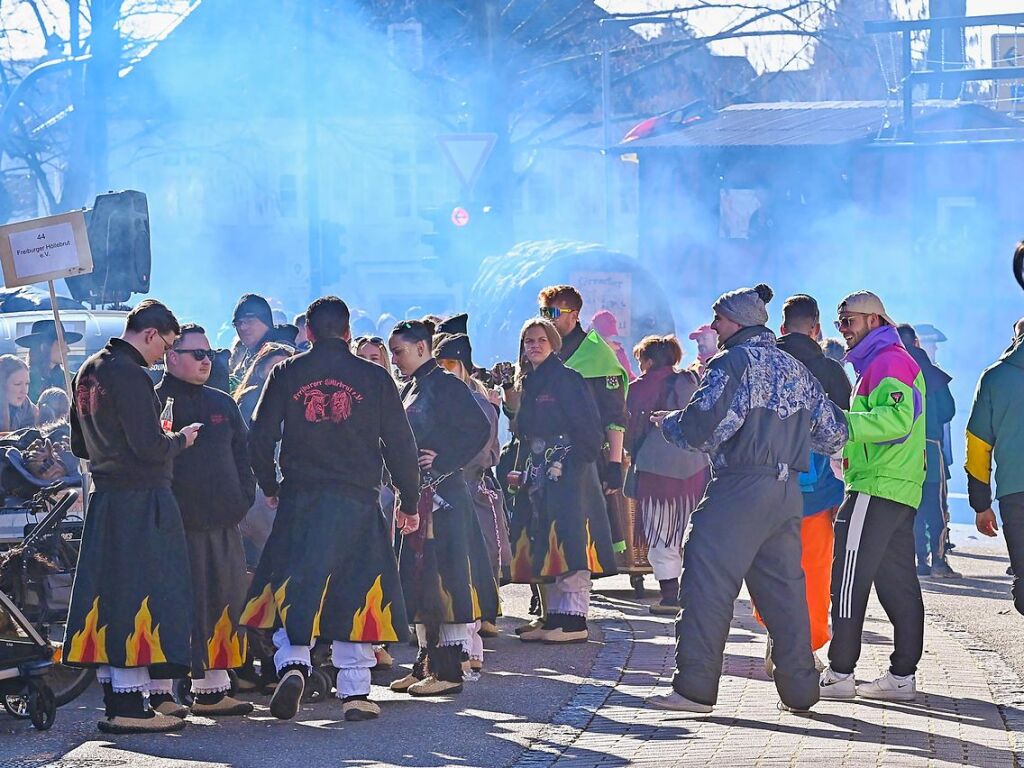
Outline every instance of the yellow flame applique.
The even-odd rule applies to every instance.
[[[596,544],[591,536],[589,518],[586,523],[587,558],[588,570],[594,573],[603,573],[603,567],[598,557]]]
[[[207,643],[207,669],[216,670],[234,669],[242,665],[244,658],[244,644],[235,630],[234,626],[230,619],[228,607],[226,605],[223,612],[215,625],[211,636]]]
[[[162,649],[159,630],[159,625],[154,627],[153,618],[148,606],[149,596],[143,599],[134,621],[134,632],[128,636],[125,642],[126,656],[126,667],[148,666],[159,663],[165,663],[167,660]]]
[[[316,638],[320,636],[320,628],[321,618],[331,578],[330,573],[325,582],[318,609],[313,619],[313,623],[311,637]]]
[[[548,549],[541,572],[541,576],[558,576],[568,571],[568,565],[566,556],[563,548],[558,539],[556,528],[556,523],[553,519],[549,530]]]
[[[474,620],[479,619],[482,615],[479,599],[478,591],[473,580],[472,565],[468,558],[467,559],[469,570],[469,581],[471,593],[471,604],[472,616]]]
[[[286,623],[286,618],[289,606],[285,604],[287,587],[290,580],[289,576],[274,593],[274,601],[282,624]]]
[[[99,597],[94,599],[91,610],[86,615],[82,629],[74,634],[65,661],[80,663],[95,664],[108,664],[108,658],[106,648],[106,626],[99,627]]]
[[[510,573],[512,581],[516,583],[529,583],[532,579],[532,563],[530,553],[530,543],[525,526],[521,531],[516,543],[515,550],[510,566]]]
[[[454,623],[454,604],[452,594],[446,590],[440,574],[437,575],[437,587],[443,607],[443,623]]]
[[[350,642],[398,642],[397,634],[392,624],[391,603],[383,604],[382,576],[379,575],[366,594],[363,607],[354,613],[350,638]]]
[[[262,593],[248,601],[240,616],[240,624],[257,629],[268,629],[273,628],[276,615],[276,608],[273,601],[273,593],[269,583],[264,586]]]

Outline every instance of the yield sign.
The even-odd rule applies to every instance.
[[[465,133],[463,134],[444,134],[437,137],[442,149],[466,190],[471,190],[491,152],[497,139],[497,133]]]

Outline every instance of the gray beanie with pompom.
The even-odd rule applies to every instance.
[[[726,293],[719,297],[713,306],[714,312],[744,327],[764,325],[768,322],[768,315],[766,305],[772,298],[774,294],[771,288],[765,284],[761,283],[752,288],[741,288]]]

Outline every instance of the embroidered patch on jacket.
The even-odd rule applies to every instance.
[[[897,404],[901,403],[903,401],[904,397],[903,393],[899,392],[891,392],[890,395],[894,403]]]
[[[621,384],[620,378],[616,376],[607,376],[606,379],[606,388],[610,390],[616,390],[620,388]]]
[[[304,385],[291,397],[295,400],[303,403],[305,420],[310,423],[330,422],[337,424],[347,420],[351,415],[353,403],[362,402],[363,396],[345,383],[334,379],[325,379]]]
[[[211,415],[210,420],[213,425],[217,425],[221,424],[226,423],[227,419],[226,415],[219,413],[215,413]]]

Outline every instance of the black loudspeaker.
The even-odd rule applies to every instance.
[[[150,230],[147,199],[145,193],[131,190],[98,195],[92,209],[84,211],[94,268],[92,273],[66,279],[69,290],[76,300],[93,304],[107,304],[127,301],[133,293],[148,293],[150,288],[151,253]]]

